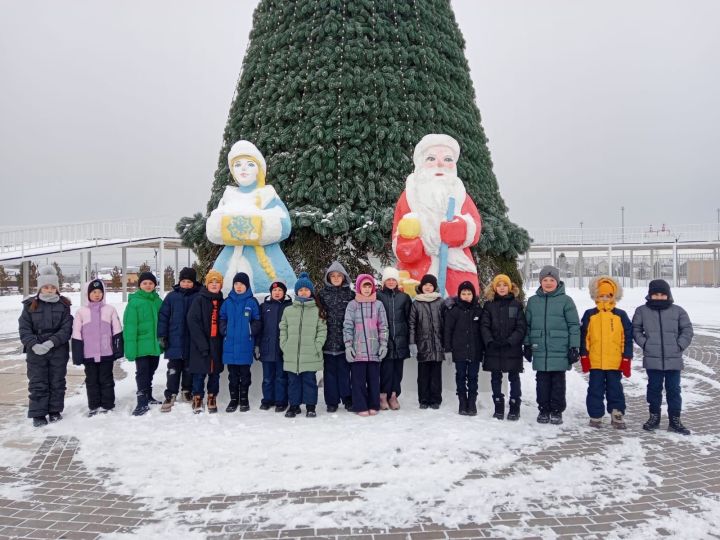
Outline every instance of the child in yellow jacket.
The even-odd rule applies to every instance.
[[[581,323],[581,364],[583,372],[589,372],[589,383],[586,404],[592,427],[601,428],[604,414],[604,401],[607,401],[607,410],[611,416],[611,425],[617,429],[624,429],[625,399],[622,384],[622,376],[630,377],[633,352],[632,342],[633,338],[632,324],[625,311],[615,308],[616,304],[622,297],[622,288],[616,280],[609,276],[598,276],[590,282],[589,291],[597,306],[584,312]]]

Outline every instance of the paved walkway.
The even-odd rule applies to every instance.
[[[162,524],[169,522],[185,524],[189,531],[211,539],[328,538],[348,540],[426,540],[452,538],[526,537],[553,538],[605,538],[610,534],[632,537],[637,529],[652,520],[680,510],[693,514],[702,510],[699,500],[706,498],[716,501],[720,495],[720,450],[715,437],[720,434],[720,386],[716,379],[720,369],[720,339],[701,335],[696,337],[688,356],[702,362],[687,370],[687,375],[695,378],[695,390],[711,398],[691,408],[683,417],[696,438],[645,433],[640,429],[646,407],[642,396],[629,397],[629,408],[635,412],[626,432],[604,429],[561,444],[522,458],[519,465],[550,469],[560,458],[586,456],[629,439],[649,449],[646,465],[663,478],[661,484],[640,490],[631,502],[607,505],[618,486],[610,482],[592,496],[580,499],[571,497],[554,502],[553,507],[564,505],[571,510],[564,515],[549,509],[545,500],[532,502],[522,513],[497,506],[494,516],[486,523],[471,523],[450,529],[428,521],[403,529],[329,529],[307,528],[287,530],[271,523],[247,523],[238,515],[229,519],[227,510],[240,500],[262,501],[279,498],[287,501],[320,503],[359,498],[353,488],[321,487],[294,492],[261,492],[238,495],[168,500],[165,508],[149,511],[142,500],[113,493],[105,481],[107,471],[90,474],[76,455],[78,440],[71,437],[47,437],[24,467],[0,467],[0,538],[46,538],[93,539],[108,534],[135,533],[138,537],[162,538]],[[0,422],[24,422],[25,381],[21,363],[8,360],[1,363],[0,380]],[[8,337],[0,340],[3,356],[17,352],[18,346]],[[518,470],[516,462],[511,469],[498,472],[495,477],[509,476]],[[20,497],[14,495],[13,486],[30,484]],[[659,527],[650,537],[677,535]],[[23,447],[23,441],[3,441],[2,445]],[[470,473],[465,480],[476,479],[485,473]],[[698,440],[710,440],[710,445],[697,444]],[[704,537],[720,538],[709,533]],[[73,385],[82,383],[81,376]]]

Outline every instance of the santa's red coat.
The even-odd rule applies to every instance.
[[[395,209],[392,231],[395,254],[398,260],[398,269],[408,271],[411,277],[418,281],[429,271],[433,259],[425,252],[421,238],[408,239],[400,236],[397,231],[399,222],[404,216],[412,211],[408,203],[405,190],[402,192]],[[446,290],[449,296],[457,296],[459,285],[465,281],[469,281],[473,284],[478,295],[481,293],[477,273],[457,270],[448,267],[446,279]],[[477,208],[471,197],[466,195],[461,210],[461,214],[468,216],[475,222],[476,228],[474,236],[470,244],[462,248],[465,255],[474,265],[474,260],[469,248],[478,242],[481,234],[482,224],[481,217]],[[465,223],[461,220],[455,220],[459,227],[466,227]],[[458,247],[463,244],[465,239],[463,234],[462,243],[455,244]]]

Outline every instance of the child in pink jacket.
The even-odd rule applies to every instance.
[[[72,355],[74,365],[84,365],[86,378],[85,382],[88,398],[89,416],[93,416],[99,412],[106,413],[115,407],[113,368],[114,360],[123,357],[123,341],[122,326],[115,308],[105,303],[105,289],[102,281],[97,279],[85,284],[81,292],[81,305],[74,317],[72,337]]]

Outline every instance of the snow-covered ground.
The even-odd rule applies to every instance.
[[[246,519],[294,526],[333,527],[394,527],[411,525],[424,518],[446,526],[487,521],[499,505],[510,511],[523,511],[542,499],[543,510],[552,515],[583,515],[583,506],[572,501],[593,495],[609,484],[616,486],[613,498],[599,503],[611,505],[633,501],[642,488],[660,484],[663,480],[644,463],[648,448],[635,438],[618,439],[588,455],[561,458],[549,468],[528,465],[525,458],[550,447],[559,447],[590,431],[585,410],[586,381],[577,371],[568,372],[568,407],[562,427],[536,424],[534,373],[528,369],[522,376],[524,402],[520,422],[499,422],[490,418],[490,398],[482,395],[477,418],[457,416],[455,395],[445,389],[443,407],[438,411],[418,410],[414,367],[408,359],[400,412],[388,411],[370,419],[343,412],[327,414],[321,400],[318,418],[285,419],[282,415],[258,410],[261,372],[254,366],[251,394],[253,409],[249,413],[192,415],[189,405],[180,402],[170,414],[163,414],[155,407],[146,417],[131,418],[135,388],[133,363],[122,363],[128,376],[116,384],[117,410],[111,414],[87,419],[84,389],[67,399],[64,421],[42,430],[33,430],[27,420],[0,425],[0,437],[40,443],[46,435],[73,435],[80,440],[79,456],[90,471],[111,468],[108,481],[114,492],[147,498],[151,508],[163,509],[173,497],[194,497],[316,487],[353,489],[359,496],[353,500],[317,503],[299,503],[284,499],[239,502],[230,509],[213,513],[213,519],[242,515]],[[686,308],[700,332],[720,337],[720,289],[673,289],[676,302]],[[716,501],[708,501],[705,518],[678,515],[647,526],[648,535],[657,527],[680,531],[681,518],[690,530],[705,531],[703,527],[720,522]],[[718,375],[695,357],[689,360],[700,373],[684,379],[684,398],[688,406],[711,398],[693,390],[700,381],[720,386]],[[17,297],[0,297],[0,335],[16,333],[20,304]],[[629,396],[643,395],[646,378],[638,365],[624,385]],[[632,317],[633,309],[644,301],[646,289],[628,289],[620,304]],[[580,313],[593,304],[586,290],[570,290]],[[6,465],[23,465],[20,452],[2,448],[0,459]],[[695,437],[694,444],[710,448],[720,442],[714,435]],[[155,379],[155,395],[159,398],[166,379],[162,362]],[[109,300],[122,312],[121,294],[110,293]],[[224,378],[221,383],[220,405],[223,409],[228,387]],[[608,453],[625,457],[621,460],[607,460]],[[69,295],[75,305],[79,305],[78,293]],[[645,409],[628,413],[644,415]]]

